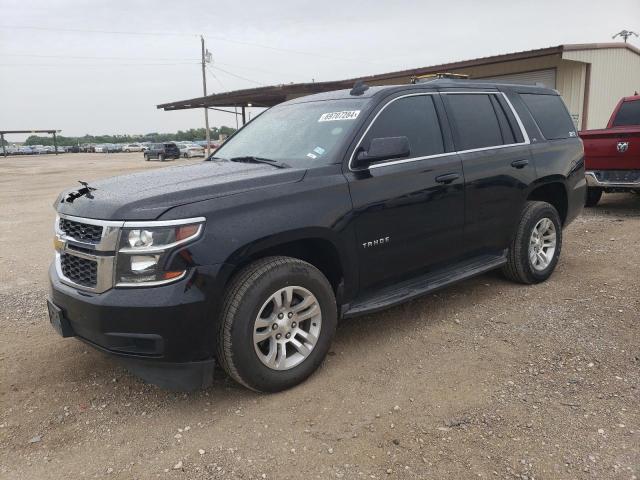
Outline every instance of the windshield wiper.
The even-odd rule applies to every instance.
[[[234,157],[229,160],[235,162],[258,163],[262,163],[271,165],[277,168],[290,168],[290,166],[286,163],[271,159],[253,156],[242,156],[238,157]]]

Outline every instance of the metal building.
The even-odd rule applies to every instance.
[[[539,83],[558,90],[563,97],[578,129],[604,128],[612,111],[621,97],[631,95],[640,90],[640,49],[628,43],[599,43],[595,44],[571,44],[488,57],[337,81],[281,85],[234,91],[159,105],[157,106],[168,111],[178,109],[212,107],[239,107],[244,111],[245,107],[268,107],[295,97],[337,89],[350,88],[356,80],[362,80],[371,85],[400,84],[407,83],[415,76],[446,72],[469,75],[470,78],[493,80],[504,82],[531,84]]]

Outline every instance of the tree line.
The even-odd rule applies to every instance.
[[[204,128],[198,128],[184,131],[180,130],[175,133],[160,133],[154,132],[141,135],[91,135],[87,134],[80,137],[57,136],[57,144],[61,146],[67,146],[87,144],[104,144],[111,143],[115,144],[124,143],[152,142],[177,141],[189,141],[204,140],[206,136]],[[45,146],[54,145],[53,136],[41,136],[33,135],[26,138],[25,145],[41,145]],[[223,126],[210,128],[210,135],[212,140],[218,140],[220,135],[229,136],[237,130],[231,127]]]

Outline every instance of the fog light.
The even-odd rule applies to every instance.
[[[135,273],[142,272],[155,268],[157,265],[159,256],[131,256],[131,271]]]

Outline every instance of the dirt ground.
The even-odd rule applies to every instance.
[[[88,478],[245,479],[411,478],[636,479],[640,474],[640,247],[640,195],[606,194],[600,206],[586,212],[566,230],[561,260],[554,276],[544,284],[526,287],[510,283],[490,273],[388,311],[343,322],[325,364],[305,384],[281,394],[260,395],[239,387],[218,370],[212,388],[190,394],[167,392],[136,379],[114,360],[76,340],[60,338],[49,325],[45,305],[47,293],[46,271],[52,256],[53,202],[60,190],[76,182],[172,164],[144,163],[140,154],[72,154],[59,156],[0,158],[0,479]]]

